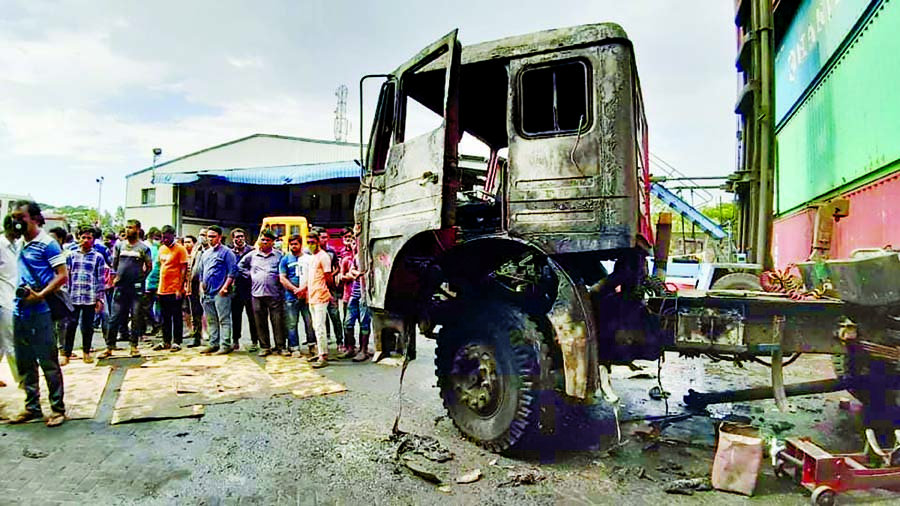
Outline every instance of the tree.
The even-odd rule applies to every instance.
[[[74,229],[80,226],[87,225],[95,225],[99,224],[100,228],[105,231],[114,229],[116,224],[115,220],[109,212],[105,212],[100,215],[95,208],[84,206],[54,206],[42,204],[42,207],[48,211],[64,216],[70,228]],[[117,218],[121,209],[122,219],[124,223],[124,210],[120,206],[117,210]]]

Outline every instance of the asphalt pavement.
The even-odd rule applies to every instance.
[[[667,494],[662,489],[670,480],[708,476],[714,453],[716,418],[696,417],[672,426],[661,440],[648,441],[641,435],[644,424],[636,420],[621,424],[624,443],[621,447],[610,407],[595,405],[588,417],[561,418],[557,432],[546,436],[540,450],[497,457],[464,440],[445,415],[436,388],[433,367],[434,342],[420,339],[419,359],[410,364],[403,387],[400,430],[415,436],[430,437],[453,457],[442,463],[428,462],[440,484],[432,483],[412,473],[397,457],[400,442],[390,436],[401,402],[399,387],[400,368],[369,363],[337,362],[318,372],[347,386],[345,393],[299,400],[289,395],[208,406],[203,418],[163,420],[110,426],[109,421],[124,368],[141,362],[118,361],[95,419],[71,421],[54,430],[35,423],[22,426],[0,425],[0,504],[199,504],[278,504],[293,505],[344,504],[629,504],[809,504],[809,493],[789,482],[774,478],[771,466],[765,463],[754,498],[709,490],[689,496]],[[789,419],[784,433],[812,431],[826,441],[835,441],[851,447],[859,443],[854,413],[838,408],[838,394],[793,400],[793,413],[777,415],[771,401],[723,407],[715,415],[742,413],[758,425]],[[632,379],[633,371],[620,372],[624,404],[619,413],[623,421],[665,411],[664,403],[648,398],[646,388],[655,384],[656,363],[644,364],[646,376]],[[746,380],[747,372],[718,366],[711,374],[703,362],[667,364],[678,371],[675,378],[663,376],[665,388],[672,391],[669,412],[679,411],[678,395],[689,386],[696,387],[685,371],[693,367],[698,377],[717,375],[720,386]],[[848,497],[852,502],[898,504],[899,496],[873,493]],[[459,484],[457,478],[481,474],[475,483]]]

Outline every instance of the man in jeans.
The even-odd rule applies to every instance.
[[[20,234],[14,229],[12,215],[5,215],[3,222],[3,232],[0,236],[0,361],[5,355],[13,380],[20,385],[21,380],[16,363],[14,351],[14,307],[15,292],[18,285],[18,249],[17,240]],[[6,386],[1,380],[0,387]]]
[[[60,361],[63,366],[67,365],[73,351],[75,335],[80,323],[82,339],[83,362],[88,363],[94,362],[90,352],[94,333],[93,322],[95,313],[102,309],[105,296],[105,281],[107,273],[106,263],[101,253],[94,248],[95,237],[93,228],[83,226],[78,232],[80,247],[67,256],[67,266],[69,273],[69,290],[74,310],[74,314],[68,323],[63,348],[64,352]]]
[[[209,335],[209,345],[200,353],[225,355],[232,352],[232,298],[230,290],[233,283],[236,266],[236,258],[232,250],[221,244],[223,231],[221,227],[214,225],[207,230],[207,237],[210,247],[204,251],[200,260],[200,286],[202,303],[207,320]]]
[[[158,228],[152,227],[148,233],[146,242],[151,252],[152,268],[146,279],[145,283],[146,287],[141,298],[145,325],[141,327],[142,333],[138,335],[148,334],[154,336],[160,331],[160,319],[157,310],[157,306],[158,298],[157,294],[160,276],[159,250],[161,237],[161,233]]]
[[[208,244],[207,235],[207,228],[202,228],[199,233],[199,242],[195,241],[193,248],[190,252],[188,280],[185,284],[185,291],[191,316],[191,334],[192,342],[187,345],[190,349],[201,345],[203,329],[203,308],[201,303],[199,278],[200,270],[200,261],[202,254],[207,248]]]
[[[299,320],[302,316],[305,333],[305,343],[308,347],[311,354],[316,342],[307,300],[308,270],[311,256],[303,252],[302,236],[294,235],[289,238],[289,252],[282,257],[279,268],[280,272],[280,280],[285,290],[285,310],[288,329],[288,345],[292,350],[295,357],[301,357],[298,329]]]
[[[159,301],[161,308],[163,341],[153,349],[158,350],[168,349],[173,352],[180,351],[183,335],[183,320],[181,310],[181,302],[184,292],[188,259],[187,251],[184,246],[175,242],[175,231],[172,226],[166,225],[161,229],[162,243],[159,248],[158,254],[160,267],[160,276],[158,290]]]
[[[307,245],[312,254],[310,261],[307,290],[313,325],[318,344],[317,348],[318,356],[308,358],[309,362],[314,362],[313,367],[319,368],[327,366],[328,348],[328,340],[326,326],[328,306],[332,299],[330,286],[333,286],[333,275],[331,259],[327,253],[320,248],[320,238],[316,232],[310,232],[307,241]]]
[[[101,359],[110,357],[115,348],[117,334],[121,333],[124,338],[128,329],[126,322],[130,311],[133,316],[130,335],[131,357],[139,357],[138,342],[144,325],[141,307],[141,296],[143,292],[145,278],[152,268],[152,258],[150,248],[139,239],[141,227],[140,221],[132,219],[127,222],[125,240],[116,243],[113,259],[113,269],[116,273],[113,282],[113,303],[109,328],[106,335],[107,348],[97,356]]]
[[[53,324],[47,299],[64,286],[68,279],[65,258],[59,245],[40,229],[44,222],[40,207],[33,201],[20,201],[15,203],[13,212],[14,226],[22,235],[24,240],[18,259],[18,286],[16,292],[14,319],[14,345],[18,368],[23,380],[25,393],[25,410],[13,418],[9,423],[23,423],[43,416],[40,401],[39,372],[38,367],[43,371],[48,388],[51,408],[54,413],[45,421],[48,427],[60,426],[65,420],[65,413],[63,377],[53,336]]]
[[[264,357],[272,353],[288,355],[292,354],[285,347],[284,292],[279,279],[279,267],[281,259],[281,252],[273,250],[275,235],[269,230],[264,230],[261,234],[259,240],[259,247],[243,257],[239,262],[239,270],[242,276],[249,280],[251,288],[252,304],[260,346],[259,356]],[[275,348],[270,350],[269,327],[270,320],[274,336]]]
[[[239,344],[242,334],[242,314],[246,311],[251,340],[251,345],[248,351],[252,352],[256,351],[258,343],[258,328],[256,324],[252,307],[252,299],[250,281],[242,276],[237,276],[234,282],[234,294],[232,298],[232,317],[234,350],[239,349]],[[246,234],[243,229],[237,228],[231,232],[232,242],[232,249],[238,262],[255,249],[246,243]]]

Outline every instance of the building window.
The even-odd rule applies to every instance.
[[[141,190],[141,205],[156,205],[156,188],[146,188]]]
[[[337,213],[341,211],[343,207],[343,195],[336,193],[331,195],[331,211]]]
[[[348,209],[352,209],[351,210],[355,208],[355,204],[357,197],[357,193],[351,193],[348,200]]]
[[[314,193],[309,195],[309,204],[308,208],[311,210],[316,210],[320,209],[320,195]]]
[[[584,131],[590,122],[589,105],[589,93],[590,88],[588,67],[586,63],[581,61],[570,61],[565,63],[529,68],[521,72],[520,85],[520,127],[524,135],[531,136],[574,134],[580,130]]]

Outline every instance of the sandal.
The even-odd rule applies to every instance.
[[[46,420],[46,427],[57,427],[63,424],[66,420],[65,414],[61,413],[54,413]]]

